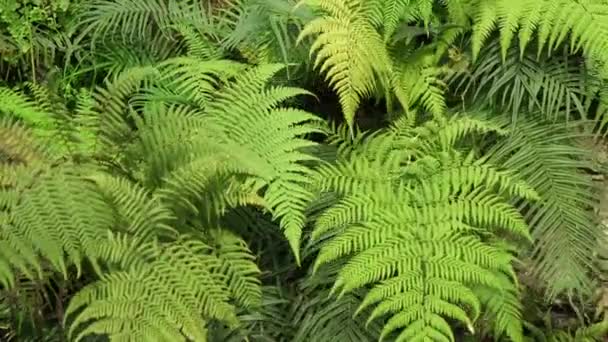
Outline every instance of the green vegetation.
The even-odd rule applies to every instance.
[[[0,0],[0,341],[303,341],[326,342],[408,341],[605,341],[608,336],[608,160],[608,1],[602,0],[77,0]]]

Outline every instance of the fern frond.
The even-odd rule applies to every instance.
[[[600,0],[573,1],[569,0],[545,0],[523,1],[501,0],[497,1],[475,1],[470,4],[475,11],[472,41],[473,53],[473,59],[476,59],[484,43],[494,29],[499,28],[501,37],[500,42],[503,59],[507,51],[513,40],[515,34],[519,34],[519,44],[522,55],[532,38],[536,36],[538,44],[538,55],[544,48],[550,53],[569,38],[568,42],[573,51],[581,50],[588,56],[599,56],[603,59],[607,57],[608,41],[605,37],[608,32],[607,18],[608,14],[608,5]]]
[[[323,11],[325,15],[308,22],[301,32],[298,41],[312,35],[317,36],[310,50],[312,54],[316,54],[314,67],[324,74],[328,82],[338,93],[344,116],[348,125],[352,127],[356,111],[362,99],[370,97],[374,92],[378,78],[385,78],[391,68],[391,62],[382,38],[368,17],[364,2],[357,0],[325,0],[312,3]]]
[[[10,166],[21,164],[28,166],[33,166],[37,164],[45,164],[53,159],[49,150],[37,139],[33,137],[30,129],[25,127],[12,118],[5,117],[0,119],[0,154],[3,168],[5,163],[10,164]],[[1,175],[4,186],[10,178],[14,179],[16,175],[11,175],[6,172],[10,169],[4,169]]]
[[[80,25],[86,25],[85,31],[92,35],[94,41],[105,36],[112,36],[116,33],[120,33],[125,42],[134,41],[139,37],[145,36],[148,34],[152,34],[151,29],[155,27],[162,27],[171,14],[170,10],[175,10],[180,7],[174,7],[179,4],[174,2],[174,6],[168,6],[167,2],[160,0],[151,1],[131,0],[97,0],[90,3],[86,11],[83,11],[83,17],[80,22]]]
[[[96,150],[97,137],[95,133],[98,127],[97,123],[97,119],[94,111],[95,103],[92,92],[87,90],[81,89],[77,96],[76,109],[71,121],[75,135],[76,141],[76,145],[79,149],[79,152],[84,155],[93,155]]]
[[[242,286],[248,282],[253,272],[260,273],[253,263],[245,263],[247,269],[234,274],[239,267],[229,261],[234,257],[229,253],[215,254],[213,248],[199,240],[182,236],[177,242],[156,245],[151,246],[154,258],[144,265],[122,272],[114,272],[105,276],[98,282],[88,286],[73,298],[66,312],[66,317],[74,317],[69,333],[77,341],[92,333],[102,332],[113,338],[139,336],[155,333],[157,338],[168,341],[191,339],[205,341],[207,320],[218,319],[233,326],[238,324],[235,307],[229,302],[235,290],[240,301],[249,298]],[[244,284],[237,279],[241,274],[245,276]],[[226,279],[226,266],[231,276]],[[89,320],[96,321],[81,328]]]
[[[41,107],[37,103],[20,92],[4,87],[0,87],[0,112],[6,116],[19,119],[34,130],[37,136],[44,138],[52,135],[56,129],[56,121],[50,109]]]
[[[107,156],[109,160],[115,158],[120,148],[131,141],[132,137],[131,128],[126,120],[126,116],[131,113],[132,109],[129,98],[140,90],[143,82],[159,75],[158,71],[150,66],[145,68],[134,68],[120,74],[113,80],[105,80],[106,87],[97,89],[93,96],[95,101],[95,106],[93,110],[88,113],[83,113],[82,120],[88,118],[88,122],[91,127],[90,131],[97,137],[96,141],[97,152]]]
[[[576,132],[580,128],[553,123],[547,123],[537,119],[518,121],[508,139],[501,140],[491,151],[491,160],[519,173],[540,195],[541,201],[531,203],[525,202],[520,205],[526,210],[526,219],[530,225],[535,244],[532,254],[534,262],[533,268],[535,275],[544,281],[551,295],[568,290],[586,291],[590,283],[588,271],[592,264],[592,254],[590,246],[594,246],[601,233],[590,209],[594,207],[596,202],[591,177],[580,170],[591,167],[587,150],[577,147],[576,142],[582,135]]]
[[[507,203],[510,196],[537,199],[536,193],[512,173],[498,170],[481,160],[471,161],[470,157],[463,158],[454,146],[460,137],[469,132],[491,130],[497,126],[477,120],[460,119],[459,125],[452,127],[449,119],[430,121],[421,126],[399,125],[388,131],[371,136],[355,148],[358,152],[344,155],[335,165],[323,165],[315,175],[315,185],[321,190],[335,192],[344,199],[319,216],[312,234],[314,240],[323,237],[315,264],[316,269],[327,263],[346,260],[338,273],[332,292],[338,292],[341,296],[363,287],[372,286],[361,304],[361,310],[374,305],[369,321],[389,315],[380,338],[394,337],[397,342],[419,339],[440,340],[455,340],[448,321],[457,321],[472,331],[474,323],[484,309],[501,316],[512,307],[488,305],[475,290],[479,286],[491,288],[497,297],[513,288],[500,283],[499,274],[513,278],[512,257],[508,251],[480,238],[507,229],[514,237],[528,238],[527,226],[520,213]],[[428,169],[424,172],[412,172],[410,167],[424,159]],[[511,315],[504,318],[507,324],[518,316]],[[517,333],[501,325],[501,332]]]
[[[155,0],[151,1],[137,0],[91,0],[78,17],[78,26],[81,30],[80,38],[89,37],[93,48],[100,42],[104,43],[108,41],[117,40],[124,44],[133,44],[144,41],[162,40],[168,42],[175,41],[177,31],[182,31],[177,27],[184,26],[190,26],[211,36],[221,33],[226,30],[221,24],[221,15],[214,11],[212,6],[203,1],[182,0],[178,1]]]
[[[244,310],[240,312],[238,317],[242,324],[238,330],[218,329],[217,324],[210,332],[209,340],[214,341],[239,342],[244,340],[267,341],[274,341],[283,338],[290,327],[289,317],[287,314],[287,308],[289,301],[286,297],[284,288],[279,286],[264,286],[262,290],[262,305],[251,310]]]
[[[393,38],[409,23],[414,22],[423,22],[425,31],[428,32],[428,25],[434,18],[436,14],[433,11],[433,0],[399,0],[377,1],[372,0],[370,3],[375,3],[377,10],[371,9],[369,16],[383,29],[384,39],[387,41]],[[380,12],[380,16],[374,14]],[[368,5],[369,8],[374,5]]]
[[[199,32],[191,25],[177,23],[175,26],[176,30],[183,36],[187,46],[188,56],[203,60],[213,60],[220,59],[223,55],[223,49]]]
[[[315,123],[321,119],[311,114],[300,110],[278,107],[283,101],[294,96],[308,94],[301,89],[281,87],[267,88],[264,84],[283,67],[275,64],[255,68],[239,77],[230,85],[218,93],[215,102],[211,104],[208,113],[219,130],[215,133],[218,141],[224,142],[229,146],[241,146],[243,151],[248,151],[248,156],[242,155],[237,159],[249,167],[253,175],[262,179],[268,186],[264,194],[264,199],[272,209],[275,217],[281,217],[281,225],[296,256],[298,255],[301,230],[305,222],[304,211],[311,198],[312,194],[306,187],[310,170],[303,162],[316,160],[313,156],[300,152],[316,143],[301,138],[301,136],[317,131]],[[269,131],[273,132],[273,136],[268,136]]]
[[[548,342],[599,342],[603,340],[608,332],[608,323],[606,320],[586,326],[581,326],[576,329],[570,329],[572,328],[556,330],[550,329],[545,332],[539,329],[538,333],[539,337]],[[537,328],[533,326],[532,331],[537,330]]]
[[[398,27],[400,21],[406,12],[406,11],[410,5],[411,0],[391,0],[387,1],[384,1],[384,3],[381,7],[383,16],[382,17],[382,23],[384,26],[384,36],[385,40],[389,37],[391,37]]]
[[[587,71],[580,61],[564,52],[560,55],[555,54],[550,58],[538,59],[527,52],[519,56],[517,51],[511,48],[506,52],[501,62],[498,42],[493,42],[488,45],[481,54],[469,73],[454,75],[450,81],[457,96],[470,98],[472,102],[482,102],[503,110],[511,112],[514,120],[522,113],[538,112],[544,117],[551,120],[562,119],[569,119],[574,117],[587,118],[589,109],[589,99],[594,96],[594,87],[597,82]]]
[[[113,207],[119,220],[116,227],[118,231],[122,231],[128,233],[137,238],[141,241],[145,241],[152,237],[159,237],[165,235],[170,236],[174,230],[169,225],[174,219],[174,215],[167,207],[163,206],[160,198],[150,194],[142,188],[132,183],[120,178],[110,176],[106,174],[98,174],[87,177],[92,181],[95,182],[100,192],[105,198],[108,204]]]
[[[480,287],[475,289],[475,293],[477,293],[481,302],[484,305],[490,308],[486,313],[488,321],[493,324],[494,332],[493,336],[497,337],[506,335],[513,341],[523,341],[522,328],[522,322],[524,318],[522,314],[523,305],[520,301],[517,288],[508,277],[503,274],[497,274],[497,281],[501,283],[502,290],[500,293],[496,293],[495,289],[488,287]]]
[[[10,241],[8,235],[4,232],[5,226],[3,223],[0,234],[0,248],[2,248],[0,252],[0,283],[4,289],[10,289],[14,288],[17,274],[22,274],[28,279],[35,279],[42,278],[43,272],[36,251],[30,246],[18,240]]]
[[[160,64],[156,69],[136,69],[124,75],[106,90],[100,90],[98,108],[103,108],[104,104],[112,109],[103,120],[112,126],[100,130],[106,146],[114,146],[121,164],[128,168],[140,170],[137,177],[148,187],[155,189],[170,207],[198,215],[206,210],[208,218],[221,214],[228,204],[243,204],[250,203],[267,207],[278,218],[295,254],[298,255],[301,230],[305,223],[304,210],[313,196],[307,188],[310,163],[317,160],[305,150],[317,145],[302,136],[317,132],[322,133],[320,118],[304,111],[280,106],[283,102],[296,96],[310,94],[302,89],[285,87],[270,87],[266,84],[284,66],[266,65],[248,69],[242,64],[223,60],[202,61],[191,58],[176,58]],[[167,90],[166,96],[154,92],[160,85]],[[125,146],[119,153],[116,146]]]
[[[348,294],[337,300],[333,298],[328,298],[328,290],[313,293],[314,296],[302,296],[297,304],[295,318],[298,329],[293,340],[296,341],[330,341],[337,338],[341,341],[353,342],[365,340],[375,340],[379,335],[378,324],[374,324],[366,325],[364,320],[358,317],[353,319],[353,314],[357,308],[360,302],[360,296],[352,294]]]
[[[291,0],[286,1],[264,0],[250,0],[246,1],[233,1],[229,9],[230,15],[222,16],[221,21],[228,22],[231,29],[220,44],[226,49],[238,51],[252,64],[275,63],[283,63],[288,65],[286,69],[287,77],[291,76],[293,66],[288,64],[294,63],[307,62],[307,46],[296,46],[297,35],[303,23],[309,21],[312,13],[309,9],[301,7],[295,7],[297,1]]]
[[[229,290],[238,304],[244,308],[256,308],[260,306],[262,302],[262,289],[259,279],[260,271],[254,261],[255,257],[252,255],[245,242],[240,238],[226,230],[214,230],[213,233],[212,241],[217,247],[215,250],[217,257],[221,260],[222,264],[218,272],[225,275]]]
[[[102,243],[106,236],[106,232],[113,226],[114,220],[113,212],[92,184],[81,178],[75,170],[68,168],[63,168],[41,175],[33,185],[22,193],[19,203],[11,209],[6,234],[8,242],[14,246],[19,246],[24,240],[29,244],[58,270],[67,276],[67,270],[65,252],[70,263],[76,265],[79,273],[81,263],[84,257],[88,257],[95,263],[96,255],[87,255],[87,251],[93,251],[95,245]]]
[[[126,43],[118,39],[110,42],[106,42],[103,46],[96,48],[94,64],[90,68],[97,73],[106,74],[105,78],[112,79],[124,71],[138,67],[146,67],[155,65],[176,55],[179,55],[184,49],[180,40],[175,39],[171,39],[163,35],[154,35],[143,40]]]
[[[160,72],[167,87],[174,90],[178,94],[187,98],[203,108],[212,98],[215,88],[220,80],[225,80],[235,76],[244,71],[246,66],[236,62],[228,60],[213,60],[205,61],[190,57],[178,57],[163,62],[158,65]]]
[[[146,187],[153,189],[160,187],[171,173],[200,156],[204,156],[206,151],[214,151],[213,147],[202,147],[198,150],[193,149],[202,143],[200,136],[208,134],[210,122],[201,118],[201,113],[187,106],[179,105],[168,105],[144,102],[145,109],[141,116],[136,114],[131,116],[135,120],[133,137],[126,147],[124,152],[125,160],[129,161],[140,170],[141,180]]]
[[[446,107],[444,95],[446,86],[441,79],[444,73],[443,69],[432,66],[413,66],[409,63],[404,65],[394,79],[397,97],[400,101],[403,107],[408,110],[419,103],[421,107],[427,110],[432,114],[436,116],[440,116],[445,113]]]
[[[380,335],[381,324],[377,322],[366,323],[364,318],[356,315],[356,311],[360,304],[364,294],[362,290],[347,294],[338,299],[331,297],[326,285],[334,279],[339,268],[339,264],[333,264],[310,276],[298,286],[299,291],[293,307],[291,318],[296,329],[293,340],[298,342],[311,341],[331,341],[336,339],[347,342],[366,341],[377,340]]]

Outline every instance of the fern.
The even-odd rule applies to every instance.
[[[586,69],[577,57],[569,56],[564,52],[561,56],[554,55],[551,59],[544,58],[539,60],[527,53],[520,59],[515,49],[509,49],[505,59],[501,62],[498,41],[489,44],[470,71],[453,75],[450,82],[456,95],[474,102],[481,103],[506,111],[510,111],[515,121],[520,114],[535,112],[550,120],[578,118],[587,118],[590,104],[594,96],[597,80],[589,75]]]
[[[143,265],[120,272],[113,272],[104,276],[101,281],[88,286],[73,298],[66,312],[67,317],[84,307],[75,317],[69,333],[78,341],[88,334],[97,333],[107,334],[111,339],[132,338],[147,340],[153,338],[169,341],[190,339],[206,341],[206,324],[204,319],[219,319],[234,326],[238,324],[234,306],[229,301],[235,290],[236,298],[247,303],[254,303],[259,300],[260,293],[250,293],[248,288],[257,286],[257,280],[250,284],[245,277],[243,286],[233,280],[231,273],[235,271],[249,275],[259,273],[254,263],[242,263],[239,269],[231,271],[230,261],[234,256],[224,253],[216,254],[213,248],[197,239],[192,239],[182,236],[178,241],[166,244],[151,244],[148,251],[152,259]],[[79,330],[80,325],[92,319],[96,321]],[[231,280],[236,287],[232,288],[226,286]],[[226,279],[226,266],[230,278]]]
[[[446,110],[446,106],[444,93],[446,86],[442,79],[446,69],[433,65],[431,61],[425,61],[425,55],[421,54],[401,62],[396,68],[393,80],[395,87],[395,95],[407,113],[408,111],[415,110],[417,106],[427,110],[434,116],[440,116],[444,114]]]
[[[0,199],[0,244],[2,251],[0,255],[0,283],[10,289],[15,283],[15,271],[23,274],[30,280],[41,276],[43,267],[38,260],[38,256],[30,242],[15,238],[11,233],[14,229],[11,211],[18,207],[21,201],[21,194],[29,188],[39,174],[47,171],[49,162],[53,160],[49,152],[37,139],[33,138],[30,130],[26,129],[9,118],[3,118],[0,122],[0,154],[2,158],[0,164],[0,180],[1,184]]]
[[[421,19],[430,20],[432,13],[432,1],[389,1],[325,0],[310,2],[312,7],[319,10],[321,15],[306,24],[300,35],[299,40],[312,35],[316,36],[310,50],[312,54],[316,54],[314,66],[324,73],[329,84],[338,94],[346,123],[352,128],[355,114],[362,100],[375,96],[386,100],[389,112],[393,111],[391,104],[394,96],[402,107],[407,113],[418,105],[436,115],[443,115],[446,108],[442,78],[445,69],[437,66],[438,59],[455,36],[449,29],[444,33],[437,35],[437,41],[424,48],[411,53],[403,45],[403,33],[396,32],[397,21],[404,20],[404,24]]]
[[[10,117],[17,118],[36,130],[36,134],[42,137],[51,135],[54,129],[56,131],[56,119],[44,108],[42,108],[33,101],[20,92],[10,89],[2,87],[0,90],[0,107],[2,107],[2,114]]]
[[[281,224],[295,254],[298,254],[301,229],[305,222],[303,211],[311,196],[305,187],[309,169],[300,163],[314,158],[299,151],[314,144],[309,141],[297,138],[299,135],[316,131],[316,127],[306,123],[317,121],[316,117],[303,111],[285,108],[275,107],[281,101],[299,94],[305,94],[300,90],[280,87],[270,88],[260,93],[258,89],[274,74],[281,68],[274,65],[254,70],[240,78],[220,95],[210,109],[210,114],[220,129],[217,137],[228,145],[247,146],[251,153],[248,158],[256,158],[246,164],[253,166],[254,175],[262,178],[268,185],[264,198],[277,217],[281,217]],[[272,139],[262,139],[268,130],[274,132]]]
[[[473,58],[475,59],[492,31],[496,28],[500,29],[502,58],[506,58],[507,51],[517,33],[522,55],[526,46],[536,37],[539,55],[544,48],[550,52],[570,38],[569,43],[574,51],[581,49],[589,56],[599,57],[605,60],[608,41],[605,40],[607,30],[606,17],[608,10],[606,3],[601,0],[586,0],[582,1],[562,0],[557,1],[545,0],[523,1],[511,1],[501,0],[497,1],[471,1],[470,7],[474,12],[473,16],[474,22],[472,40]]]
[[[367,325],[363,316],[353,317],[361,303],[364,291],[357,291],[345,295],[339,299],[331,298],[327,285],[330,285],[340,268],[340,264],[334,265],[330,267],[324,267],[323,270],[314,275],[309,275],[298,287],[298,294],[294,301],[291,316],[295,332],[292,341],[331,341],[335,340],[346,341],[367,341],[376,340],[380,336],[381,324],[376,322]]]
[[[528,239],[527,225],[516,209],[509,205],[503,195],[536,198],[536,193],[511,173],[498,170],[480,160],[476,161],[454,149],[455,141],[468,132],[492,130],[493,126],[481,121],[453,119],[429,122],[415,129],[401,122],[392,130],[375,135],[344,151],[337,163],[319,168],[315,183],[320,190],[335,192],[343,198],[317,219],[312,238],[323,242],[314,267],[345,258],[346,264],[339,272],[332,291],[344,294],[368,285],[373,286],[363,300],[359,310],[375,305],[368,321],[389,315],[381,334],[381,339],[389,337],[396,329],[404,328],[394,340],[401,341],[416,339],[454,340],[448,320],[455,320],[471,330],[483,307],[501,318],[496,324],[498,335],[506,333],[515,341],[521,340],[518,307],[508,309],[496,300],[517,293],[512,280],[505,285],[500,280],[502,276],[512,279],[511,254],[486,238],[505,230],[517,237]],[[483,294],[493,293],[491,298],[483,297],[476,287],[486,289]]]
[[[0,232],[0,245],[4,247],[0,255],[0,280],[6,286],[13,286],[16,269],[30,278],[40,277],[42,265],[48,261],[52,269],[61,272],[66,278],[69,269],[74,266],[80,275],[84,259],[88,259],[102,279],[88,286],[73,298],[66,313],[66,319],[73,318],[69,331],[77,341],[90,334],[105,334],[112,338],[145,338],[151,332],[172,341],[182,336],[204,341],[206,336],[204,319],[218,319],[235,328],[238,324],[236,304],[247,309],[259,306],[261,298],[259,271],[244,241],[226,231],[207,230],[207,234],[182,234],[176,238],[175,224],[179,223],[164,202],[165,197],[148,191],[123,179],[113,177],[87,166],[79,166],[65,163],[39,172],[33,167],[21,170],[27,176],[27,171],[38,173],[22,179],[3,194],[4,209]],[[125,314],[134,314],[145,307],[143,315],[132,322],[123,320]],[[4,196],[15,196],[17,200],[5,200]],[[124,303],[125,295],[133,301]]]
[[[188,56],[197,58],[203,60],[208,60],[219,59],[222,57],[223,53],[222,49],[211,41],[211,40],[196,30],[192,25],[180,24],[175,25],[177,31],[183,36],[187,46]]]
[[[222,204],[216,201],[207,202],[204,194],[216,194],[225,199],[224,186],[219,194],[206,187],[219,179],[212,178],[221,173],[226,177],[243,176],[236,184],[243,184],[247,189],[236,190],[233,200],[242,203],[254,203],[264,205],[280,218],[282,227],[295,255],[298,255],[300,235],[305,222],[303,211],[312,196],[306,188],[310,169],[302,163],[316,158],[304,153],[304,149],[316,145],[300,136],[318,131],[319,118],[307,112],[279,106],[281,102],[295,96],[308,94],[301,89],[282,87],[267,87],[266,82],[283,67],[276,65],[267,65],[245,71],[242,65],[226,61],[214,61],[204,62],[186,58],[182,58],[162,63],[157,71],[148,71],[160,74],[162,82],[161,86],[169,92],[169,96],[158,92],[159,85],[154,84],[138,95],[137,105],[144,112],[134,115],[137,129],[136,134],[124,119],[131,106],[128,101],[132,91],[137,92],[142,78],[132,79],[126,74],[107,90],[100,91],[99,103],[112,109],[108,114],[112,126],[102,127],[100,137],[107,141],[101,146],[126,146],[116,157],[125,169],[139,169],[143,171],[141,181],[171,198],[172,194],[183,196],[174,202],[186,209],[209,203],[219,203],[214,212],[221,213]],[[264,188],[263,202],[253,194]],[[230,83],[224,79],[242,72]],[[269,129],[273,134],[270,140],[267,135]],[[224,84],[220,90],[215,89],[220,84]]]
[[[600,135],[605,129],[608,2],[604,0],[227,0],[87,0],[57,18],[69,0],[51,0],[39,5],[20,0],[21,8],[8,3],[1,19],[11,32],[0,32],[2,84],[0,88],[0,339],[12,340],[297,341],[454,341],[463,338],[526,341],[528,332],[540,340],[600,340],[606,333],[606,322],[595,322],[604,311],[603,274],[597,280],[595,247],[604,243],[593,212],[597,202],[588,170],[598,171],[578,141],[591,126]],[[362,134],[355,122],[384,104],[389,127]],[[346,123],[320,145],[315,142],[328,131],[324,120],[306,110],[341,111]],[[456,105],[511,113],[511,121],[496,114],[488,121],[479,113],[453,114]],[[582,324],[561,321],[565,294]],[[321,96],[320,107],[308,101],[315,94],[286,84],[298,79]],[[546,310],[545,333],[536,333],[537,314]],[[565,125],[563,121],[593,117],[592,126]],[[598,306],[596,318],[583,309],[593,300]],[[325,80],[330,91],[308,69],[312,65]],[[526,303],[535,294],[546,302]]]
[[[16,245],[27,241],[42,255],[50,261],[56,268],[66,274],[68,269],[62,254],[67,253],[69,261],[78,267],[79,272],[83,251],[93,251],[98,243],[105,238],[105,232],[112,227],[113,220],[112,211],[105,204],[100,196],[90,184],[80,178],[77,172],[67,169],[54,169],[52,174],[43,174],[32,187],[22,193],[19,204],[12,208],[10,215],[10,229],[9,242]]]
[[[21,165],[27,167],[47,163],[53,159],[48,147],[43,145],[39,140],[32,136],[32,131],[26,128],[11,117],[4,117],[0,119],[0,134],[1,148],[0,153],[2,157],[2,162],[1,167],[3,168],[2,181],[4,186],[6,182],[11,183],[17,180],[13,171]]]
[[[217,35],[229,32],[230,27],[225,24],[229,20],[223,12],[215,10],[205,1],[181,0],[156,0],[152,1],[134,0],[93,0],[86,3],[85,10],[81,12],[76,26],[81,29],[80,39],[88,38],[93,48],[99,43],[107,44],[113,40],[117,40],[124,44],[133,44],[139,41],[162,41],[170,43],[180,34],[186,33],[186,41],[194,37],[184,30],[184,28],[191,28],[203,33],[205,38],[209,38],[217,44],[222,39]]]
[[[167,38],[167,37],[160,35],[145,40],[145,43],[139,42],[125,43],[118,41],[107,43],[100,47],[96,48],[95,59],[89,68],[82,68],[79,72],[83,73],[91,70],[104,75],[108,78],[113,78],[126,70],[138,67],[144,67],[158,64],[158,63],[174,56],[183,50],[181,41]]]
[[[80,22],[80,25],[85,26],[85,32],[93,36],[93,41],[97,40],[101,37],[105,37],[114,36],[115,33],[119,33],[125,42],[132,42],[136,40],[136,37],[144,37],[152,34],[151,29],[154,27],[165,28],[167,19],[170,18],[171,10],[180,10],[180,2],[173,2],[171,7],[165,0],[152,1],[152,2],[136,0],[98,0],[90,3],[87,11],[83,11],[83,17]],[[185,5],[187,1],[181,2]]]
[[[386,78],[391,69],[391,62],[386,50],[382,37],[377,31],[372,21],[367,15],[369,10],[362,1],[354,0],[328,0],[314,3],[326,14],[307,23],[297,40],[301,40],[311,35],[317,35],[315,41],[311,47],[311,53],[316,53],[314,67],[319,69],[325,76],[329,83],[338,93],[344,116],[348,125],[352,127],[356,111],[362,99],[369,97],[374,91],[379,78]]]
[[[541,120],[522,120],[513,129],[510,137],[499,142],[490,152],[491,160],[517,172],[535,188],[543,200],[533,203],[524,202],[520,206],[526,210],[526,218],[532,229],[535,245],[532,254],[534,260],[533,271],[548,287],[550,295],[567,290],[585,291],[591,285],[588,271],[592,265],[593,256],[589,246],[595,246],[601,233],[590,210],[596,203],[591,177],[579,170],[591,166],[587,150],[577,147],[576,142],[582,135],[576,131],[580,128],[558,124],[546,123]]]
[[[284,296],[284,288],[276,286],[265,286],[263,289],[261,306],[239,312],[238,318],[242,323],[239,329],[235,330],[225,329],[214,329],[209,336],[209,341],[216,341],[237,342],[245,340],[256,341],[277,341],[284,337],[283,333],[289,330],[289,318],[286,314],[285,308],[290,303]]]
[[[256,0],[231,1],[227,11],[230,15],[221,16],[220,21],[231,27],[230,31],[222,41],[221,44],[224,49],[237,50],[251,63],[257,64],[264,63],[283,63],[288,64],[286,71],[289,77],[293,71],[291,69],[293,64],[307,61],[307,47],[295,46],[298,32],[303,23],[310,20],[311,14],[306,8],[294,8],[296,1]],[[294,69],[299,68],[295,64]]]
[[[576,329],[550,329],[546,333],[535,327],[529,325],[529,328],[539,340],[549,342],[598,342],[603,340],[608,332],[608,324],[605,320],[600,322],[586,326],[582,326]]]
[[[29,89],[33,96],[27,96],[24,91],[0,88],[0,93],[2,97],[0,105],[4,108],[1,113],[4,117],[24,123],[35,137],[45,140],[50,138],[53,143],[47,146],[48,153],[58,156],[68,157],[89,156],[93,153],[92,145],[95,139],[91,134],[90,125],[86,125],[82,120],[87,113],[91,116],[90,108],[86,109],[88,100],[90,106],[90,98],[84,97],[78,97],[76,105],[77,109],[74,113],[68,109],[64,101],[51,93],[48,88],[35,84],[29,83],[24,85]]]

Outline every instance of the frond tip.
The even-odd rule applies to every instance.
[[[329,84],[337,91],[346,122],[352,129],[355,113],[362,99],[369,97],[374,93],[378,76],[385,77],[392,66],[382,37],[377,31],[367,14],[365,1],[353,0],[325,0],[323,1],[307,1],[312,5],[321,9],[326,15],[315,19],[308,23],[301,32],[298,41],[312,35],[316,36],[315,40],[310,49],[311,55],[316,54],[314,66],[324,73]]]

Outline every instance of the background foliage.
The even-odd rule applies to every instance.
[[[502,341],[605,341],[608,335],[608,251],[605,135],[608,121],[608,2],[601,0],[139,0],[0,0],[0,339],[8,341]]]

